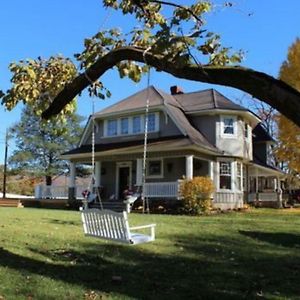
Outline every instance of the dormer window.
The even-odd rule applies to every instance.
[[[113,119],[114,120],[108,120],[107,123],[107,135],[110,136],[116,136],[117,134],[117,120]]]
[[[226,137],[235,137],[237,134],[237,118],[234,116],[221,116],[221,136]]]
[[[124,134],[128,134],[129,132],[129,123],[128,118],[122,118],[121,121],[121,132],[122,136]]]
[[[153,113],[149,114],[148,115],[148,131],[151,132],[155,131],[156,128],[155,127],[156,122],[154,121],[156,121],[155,114]]]
[[[141,128],[141,116],[136,116],[132,118],[132,129],[134,134],[140,133],[142,131]]]
[[[130,135],[142,134],[144,131],[145,115],[136,115],[131,117],[131,116],[112,119],[104,120],[104,136],[107,137],[121,136]],[[148,133],[159,131],[159,112],[153,113],[148,113]]]

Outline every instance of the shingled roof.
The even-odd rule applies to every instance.
[[[196,92],[171,95],[160,90],[153,86],[147,88],[128,97],[123,100],[100,111],[94,114],[94,118],[103,118],[112,115],[122,115],[134,112],[141,112],[145,110],[146,101],[148,96],[149,102],[150,110],[156,108],[163,108],[176,125],[181,132],[183,137],[188,139],[190,143],[195,145],[202,149],[210,152],[211,153],[219,154],[222,152],[209,142],[201,132],[193,127],[186,114],[195,112],[219,109],[224,110],[233,110],[247,112],[249,111],[241,106],[233,102],[218,92],[212,89]],[[82,146],[65,154],[87,153],[89,149],[87,145],[82,145]],[[113,143],[110,147],[121,148],[128,146],[123,143],[117,144]],[[106,151],[107,149],[99,144],[98,147],[96,144],[96,151]],[[87,127],[85,131],[89,130]]]
[[[218,109],[227,110],[231,110],[248,111],[247,109],[233,102],[212,88],[207,90],[201,91],[188,93],[178,94],[173,96],[179,103],[183,108],[186,113],[191,112]]]

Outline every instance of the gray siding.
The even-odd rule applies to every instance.
[[[190,118],[192,125],[201,132],[212,145],[216,145],[216,123],[219,118],[218,116],[196,116]]]
[[[222,136],[221,131],[221,117],[220,115],[216,123],[216,145],[220,150],[224,151],[225,154],[239,157],[244,158],[248,160],[253,160],[252,147],[252,130],[248,130],[249,137],[245,139],[244,128],[245,124],[243,119],[237,116],[237,127],[236,125],[237,133],[234,137],[226,137]]]

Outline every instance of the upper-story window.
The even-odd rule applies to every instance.
[[[244,135],[247,140],[249,136],[249,126],[245,121],[244,126]]]
[[[235,137],[237,134],[237,118],[234,116],[222,116],[221,119],[221,135],[224,137]]]
[[[136,116],[132,118],[132,130],[133,134],[136,134],[142,132],[141,120],[141,116]]]
[[[149,114],[148,115],[148,131],[151,132],[155,131],[156,127],[155,129],[156,125],[156,121],[155,114],[153,113]]]
[[[104,136],[108,137],[113,136],[128,135],[135,134],[139,134],[144,132],[145,115],[135,115],[137,116],[127,117],[121,118],[111,119],[104,121]],[[148,113],[148,132],[155,132],[159,130],[159,113]]]
[[[108,120],[107,123],[107,135],[110,136],[116,136],[117,134],[117,120],[113,119],[112,120]]]
[[[122,118],[121,121],[121,134],[128,134],[129,132],[129,119],[127,118]]]

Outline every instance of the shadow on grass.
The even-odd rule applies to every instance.
[[[290,233],[276,232],[271,232],[251,231],[246,231],[240,230],[239,233],[245,236],[265,242],[267,242],[276,245],[287,247],[300,247],[300,235]]]
[[[73,225],[77,226],[82,224],[81,223],[80,221],[71,221],[56,219],[44,219],[48,221],[47,222],[54,224],[63,225]]]
[[[251,241],[230,238],[210,239],[204,239],[200,236],[187,236],[179,235],[172,237],[175,253],[165,254],[157,254],[144,247],[133,247],[108,243],[85,243],[82,251],[71,249],[53,249],[46,252],[33,248],[29,250],[45,257],[44,261],[19,255],[0,248],[0,266],[6,267],[20,271],[25,271],[81,286],[88,290],[93,290],[105,293],[114,293],[139,299],[256,299],[267,293],[274,296],[279,295],[290,299],[298,297],[300,290],[297,283],[300,275],[299,256],[283,256],[279,257],[269,252],[270,245],[257,249]],[[163,244],[156,247],[164,247]]]

